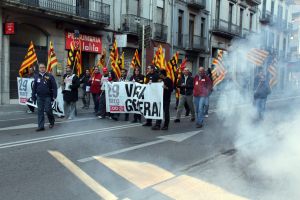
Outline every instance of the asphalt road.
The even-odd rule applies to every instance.
[[[178,124],[171,123],[169,131],[153,131],[138,124],[132,124],[121,120],[117,122],[107,119],[101,120],[86,112],[80,114],[76,120],[68,121],[58,119],[54,129],[38,133],[34,131],[36,127],[36,114],[27,114],[19,110],[1,111],[0,119],[0,200],[66,200],[123,199],[262,199],[267,198],[265,194],[269,188],[264,184],[263,177],[252,176],[253,172],[248,161],[242,162],[235,162],[244,158],[240,156],[236,144],[236,137],[244,131],[236,126],[240,122],[242,113],[250,105],[240,105],[231,116],[232,120],[228,121],[218,115],[218,110],[213,109],[203,129],[196,129],[194,123],[185,118]],[[282,115],[283,110],[295,115],[295,110],[290,105],[300,105],[300,97],[291,97],[282,99],[274,100],[268,104],[268,111],[265,121],[261,123],[253,122],[253,127],[259,127],[267,124],[272,126],[289,120],[290,116]],[[254,134],[249,143],[260,140],[259,134]],[[281,191],[273,199],[281,199]],[[246,143],[238,144],[243,146],[250,145]],[[260,131],[253,128],[253,132]]]

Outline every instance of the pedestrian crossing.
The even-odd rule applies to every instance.
[[[246,198],[230,192],[224,189],[219,186],[191,176],[187,174],[172,172],[157,165],[146,162],[141,162],[134,160],[128,160],[117,158],[95,156],[96,162],[89,162],[88,164],[94,166],[86,168],[87,163],[73,162],[60,152],[56,151],[48,151],[51,156],[52,156],[88,187],[99,196],[99,199],[128,199],[132,200],[139,199],[159,199],[198,200],[244,200]],[[122,187],[117,188],[116,184],[121,182]],[[93,179],[94,175],[99,179]],[[77,164],[83,165],[80,168]],[[93,168],[92,173],[89,169]],[[103,176],[98,175],[102,172]]]

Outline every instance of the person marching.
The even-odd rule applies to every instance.
[[[66,73],[63,77],[63,84],[64,88],[63,93],[64,104],[65,112],[65,116],[70,120],[74,119],[76,110],[76,103],[78,100],[78,89],[80,86],[80,81],[76,74],[73,74],[70,66],[67,66],[66,71]]]
[[[193,78],[190,74],[190,70],[187,68],[185,68],[183,72],[183,76],[181,78],[178,82],[177,87],[180,88],[180,95],[179,104],[177,110],[176,118],[174,122],[177,123],[181,122],[180,121],[181,114],[185,104],[187,103],[189,108],[191,112],[191,121],[195,121],[195,112],[193,102],[193,89],[194,87]]]
[[[262,72],[260,74],[256,76],[254,84],[254,99],[255,105],[257,112],[257,120],[264,120],[264,116],[266,104],[267,98],[271,91],[270,87],[268,83],[265,79],[265,77]]]
[[[90,85],[90,91],[92,95],[93,99],[94,107],[94,113],[97,115],[99,111],[99,100],[101,91],[100,86],[101,88],[101,80],[102,76],[100,72],[98,67],[94,67],[93,75],[89,81]]]
[[[44,125],[44,112],[46,112],[49,122],[50,123],[49,128],[53,128],[55,121],[55,119],[52,110],[51,102],[55,100],[57,97],[57,85],[54,77],[50,74],[46,72],[46,68],[45,64],[41,63],[39,65],[39,73],[34,76],[33,88],[32,93],[32,99],[35,103],[37,100],[38,112],[38,127],[35,131],[43,131],[45,130]]]
[[[159,78],[158,72],[157,74],[155,71],[156,68],[153,66],[148,66],[147,69],[147,74],[145,78],[145,84],[149,84],[158,82]],[[142,125],[144,126],[150,126],[148,127],[152,126],[152,119],[148,119],[145,121],[147,122]]]
[[[89,109],[90,101],[90,80],[91,78],[89,69],[86,69],[84,74],[81,75],[80,79],[80,83],[84,84],[82,86],[83,97],[82,98],[83,105],[82,109]]]
[[[35,73],[34,72],[34,67],[32,66],[28,68],[28,73],[24,75],[24,78],[34,78]],[[29,114],[32,113],[34,113],[35,109],[36,108],[30,105],[27,105],[28,109],[26,112]]]
[[[134,70],[134,74],[131,76],[129,80],[133,82],[139,83],[142,84],[144,83],[144,75],[141,74],[141,68],[137,67]],[[141,114],[134,114],[134,121],[133,119],[132,123],[137,123],[137,122],[141,123]]]
[[[168,77],[167,78],[167,74],[166,70],[160,70],[160,77],[164,84],[163,87],[164,88],[163,93],[163,102],[164,120],[164,125],[161,129],[161,126],[162,120],[156,120],[156,125],[152,127],[152,130],[168,130],[168,128],[170,120],[170,113],[169,109],[170,107],[171,95],[174,88],[173,89],[173,84],[172,80]]]
[[[113,81],[112,76],[107,67],[103,67],[102,72],[103,70],[103,76],[102,76],[100,84],[101,84],[101,92],[100,96],[99,109],[98,118],[100,119],[104,119],[106,115],[110,114],[106,112],[106,106],[105,89],[105,83],[108,82]]]
[[[196,121],[196,126],[197,128],[201,128],[203,127],[204,117],[204,108],[206,100],[212,88],[212,82],[208,76],[206,75],[204,67],[199,67],[199,73],[195,76],[194,81],[194,90],[193,88],[194,102],[197,120]]]

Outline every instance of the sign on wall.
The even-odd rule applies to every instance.
[[[13,22],[8,22],[4,23],[4,34],[7,35],[11,35],[15,34],[15,23]]]
[[[85,52],[89,52],[101,54],[102,52],[102,43],[101,36],[88,35],[84,34],[80,34],[79,37],[79,39],[82,51]],[[65,47],[65,49],[69,50],[71,45],[71,42],[74,42],[74,33],[70,32],[66,32]]]

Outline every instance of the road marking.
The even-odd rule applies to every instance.
[[[17,142],[12,142],[0,144],[0,149],[10,148],[12,147],[21,146],[25,145],[38,143],[50,141],[54,140],[63,139],[71,137],[76,137],[80,136],[93,134],[98,133],[103,133],[111,131],[118,130],[135,127],[140,126],[142,126],[139,124],[132,124],[128,125],[125,125],[117,126],[106,128],[97,129],[85,131],[73,132],[59,135],[42,137],[37,138],[33,139],[16,141]]]
[[[38,117],[26,117],[22,118],[18,118],[10,119],[0,120],[0,122],[12,121],[16,121],[26,119],[35,119]]]
[[[246,198],[233,194],[220,187],[210,183],[201,180],[196,178],[185,175],[180,176],[175,178],[154,186],[153,189],[173,199],[180,200],[192,199],[207,200],[216,200],[220,199],[225,200],[246,200]]]
[[[61,153],[57,151],[49,151],[51,150],[47,151],[59,162],[65,167],[72,173],[88,187],[92,190],[101,198],[109,200],[114,200],[118,199],[118,198],[104,187],[101,185],[86,173],[70,160]]]
[[[133,161],[118,159],[107,158],[101,157],[95,157],[95,159],[113,171],[117,174],[121,176],[141,189],[144,189],[151,186],[169,179],[175,177],[175,175],[170,172],[150,163]]]
[[[4,128],[0,128],[0,131],[15,130],[20,129],[24,129],[37,127],[37,124],[30,123],[32,124],[27,124],[15,126],[7,127]]]
[[[175,134],[163,136],[159,136],[160,140],[153,141],[130,147],[110,152],[100,155],[98,156],[103,157],[107,157],[118,154],[128,152],[134,150],[140,149],[145,147],[154,145],[168,141],[181,142],[203,131],[201,130],[199,131],[191,131],[191,132]],[[91,156],[86,158],[80,159],[77,161],[82,163],[91,161],[95,159],[95,157],[99,157],[97,156]]]

